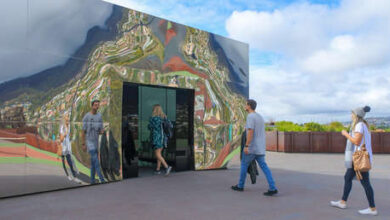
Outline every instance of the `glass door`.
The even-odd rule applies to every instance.
[[[139,172],[149,172],[156,167],[156,160],[150,138],[150,131],[148,128],[149,120],[152,115],[153,106],[159,104],[168,118],[174,125],[174,132],[173,137],[169,139],[167,148],[163,150],[163,156],[169,165],[174,167],[176,171],[188,170],[192,170],[194,165],[193,140],[194,90],[141,85],[130,83],[124,83],[123,94],[123,104],[122,145],[124,161],[123,168],[124,178],[139,176]]]
[[[154,166],[154,162],[156,161],[150,140],[150,132],[148,128],[149,120],[152,115],[153,106],[157,104],[161,105],[164,112],[167,116],[169,120],[171,120],[174,125],[176,118],[176,91],[171,89],[154,87],[146,86],[139,86],[139,110],[140,114],[139,127],[139,136],[140,144],[139,153],[140,161],[139,165],[146,167],[150,166]],[[171,139],[168,143],[168,148],[163,151],[163,155],[167,162],[173,162],[174,160],[175,144]]]

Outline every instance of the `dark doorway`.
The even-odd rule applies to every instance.
[[[168,118],[174,124],[174,132],[173,137],[169,139],[167,148],[163,149],[163,156],[169,165],[173,167],[175,171],[194,170],[193,135],[194,95],[194,90],[188,89],[175,88],[129,83],[124,83],[123,88],[122,119],[122,165],[123,177],[126,178],[151,175],[156,166],[156,159],[150,141],[150,132],[147,128],[152,111],[153,105],[160,104]]]

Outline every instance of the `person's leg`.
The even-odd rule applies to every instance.
[[[74,171],[73,164],[71,157],[71,155],[69,154],[67,154],[66,157],[68,163],[72,174],[74,178],[75,176],[76,178],[76,172]]]
[[[372,209],[375,209],[374,192],[372,187],[370,183],[369,176],[369,172],[363,172],[361,173],[363,178],[361,181],[361,183],[364,189],[369,203],[369,207]]]
[[[161,167],[161,162],[159,156],[158,158],[158,154],[157,150],[159,149],[155,149],[154,151],[157,162],[157,164],[156,171],[160,171]]]
[[[98,157],[98,152],[96,151],[95,155],[94,164],[96,172],[98,175],[101,183],[105,182],[104,178],[101,172],[100,165]]]
[[[267,181],[269,185],[269,190],[271,191],[275,191],[276,189],[274,180],[272,176],[272,173],[265,161],[265,155],[256,155],[256,157],[255,158],[266,177]]]
[[[251,154],[247,154],[243,153],[242,155],[241,164],[240,173],[239,182],[237,186],[240,188],[244,188],[247,174],[248,167],[251,162],[255,157],[255,155]]]
[[[157,160],[157,165],[156,169],[158,172],[161,168],[161,161],[159,160]]]
[[[66,176],[70,176],[69,175],[66,168],[65,163],[64,155],[61,156],[63,168],[65,172]]]
[[[89,151],[91,162],[91,174],[90,179],[91,184],[94,184],[95,182],[95,158],[98,157],[94,155],[97,154],[95,150],[91,151]]]
[[[353,168],[348,168],[345,174],[344,179],[345,180],[344,185],[344,189],[342,199],[342,201],[344,204],[347,200],[349,196],[350,192],[352,188],[352,184],[353,178],[354,178],[356,174]]]
[[[155,154],[158,161],[160,161],[164,167],[164,168],[168,168],[168,165],[165,160],[162,156],[161,154],[162,148],[159,148],[155,150]]]
[[[78,173],[79,175],[79,171],[74,160],[74,159],[72,155],[72,153],[70,153],[70,157],[73,165],[73,168],[77,175]]]

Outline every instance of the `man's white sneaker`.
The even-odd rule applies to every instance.
[[[341,201],[331,201],[330,204],[331,206],[336,207],[342,209],[346,209],[347,207],[348,206],[344,203],[341,203]]]
[[[73,179],[73,178],[70,174],[68,177],[69,182],[70,181],[74,180]]]
[[[374,211],[370,208],[366,208],[368,209],[359,210],[359,213],[363,215],[378,215],[378,211],[376,210]]]

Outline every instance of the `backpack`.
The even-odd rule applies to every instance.
[[[173,137],[173,125],[171,121],[169,119],[165,118],[164,120],[163,118],[162,125],[163,131],[165,135],[169,138]]]

